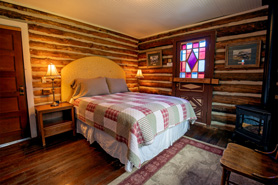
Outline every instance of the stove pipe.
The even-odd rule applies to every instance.
[[[278,4],[276,0],[271,0],[267,1],[268,5],[269,5],[268,14],[268,27],[266,39],[266,46],[264,72],[263,81],[262,94],[261,103],[264,108],[269,111],[273,111],[274,108],[275,110],[275,90],[277,79],[277,74],[278,52],[278,28],[277,30],[278,24]]]

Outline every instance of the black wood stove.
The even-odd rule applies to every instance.
[[[239,105],[237,106],[236,107],[236,126],[233,137],[235,138],[237,134],[238,135],[251,141],[258,145],[259,147],[263,148],[263,150],[267,151],[269,146],[270,141],[271,129],[271,113],[261,107],[256,106],[244,105]]]

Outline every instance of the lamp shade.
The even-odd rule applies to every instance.
[[[48,69],[46,74],[45,77],[48,78],[59,78],[60,77],[59,73],[58,73],[56,68],[54,64],[52,64],[52,63],[48,65]]]
[[[135,77],[138,78],[144,78],[143,74],[142,73],[141,69],[138,69],[137,73]]]

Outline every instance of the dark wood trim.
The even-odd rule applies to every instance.
[[[210,84],[219,84],[219,79],[214,79],[208,78],[200,79],[184,78],[173,78],[173,82],[186,82],[195,83]]]

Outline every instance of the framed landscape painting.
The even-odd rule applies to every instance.
[[[260,63],[261,42],[262,41],[252,41],[252,42],[229,44],[226,46],[225,67],[228,68],[240,68],[255,67],[259,67]]]
[[[162,54],[161,50],[159,51],[148,52],[146,55],[147,57],[147,65],[149,68],[153,68],[162,67]]]

